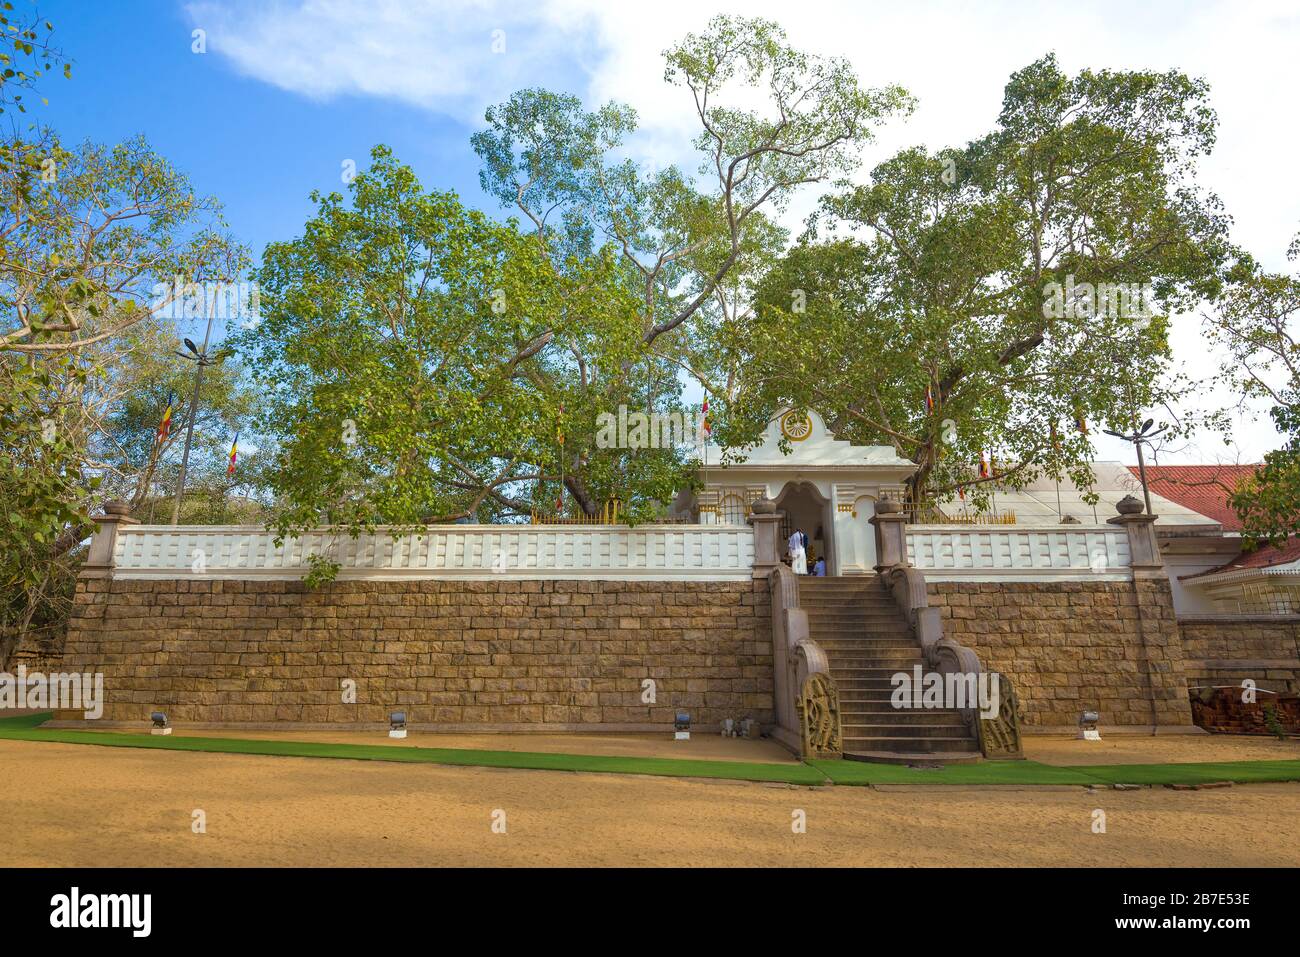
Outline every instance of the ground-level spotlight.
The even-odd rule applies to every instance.
[[[151,712],[152,727],[151,728],[151,734],[158,735],[171,735],[173,728],[169,725],[167,716],[164,712],[158,711]]]
[[[1078,738],[1084,740],[1098,741],[1101,740],[1098,728],[1099,718],[1098,712],[1094,711],[1084,711],[1080,714],[1079,721],[1079,730]]]
[[[397,711],[390,714],[390,723],[389,738],[407,738],[406,715],[405,711]]]
[[[675,730],[675,740],[689,740],[690,736],[690,717],[688,713],[683,711],[678,711],[675,716],[674,726]]]

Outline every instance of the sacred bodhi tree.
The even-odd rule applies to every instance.
[[[272,483],[285,501],[279,527],[286,533],[317,523],[321,512],[353,530],[381,523],[403,526],[459,518],[509,517],[571,501],[581,515],[594,516],[614,497],[635,522],[692,480],[690,450],[610,448],[596,441],[598,416],[626,408],[642,412],[681,413],[681,376],[722,324],[744,314],[753,282],[785,241],[771,217],[798,187],[844,175],[874,126],[911,105],[901,89],[863,90],[843,61],[814,58],[791,47],[779,27],[767,21],[720,17],[667,52],[665,79],[685,89],[700,127],[701,170],[697,179],[672,168],[649,173],[617,156],[636,123],[631,109],[612,103],[588,113],[576,98],[540,90],[524,90],[487,112],[487,127],[472,140],[483,161],[482,186],[521,219],[499,224],[464,209],[453,195],[423,190],[409,170],[379,148],[369,169],[350,184],[351,206],[341,196],[315,197],[320,209],[300,239],[268,248],[260,279],[266,320],[241,345],[266,388],[265,429],[280,442]],[[763,106],[740,108],[756,90]]]
[[[699,378],[700,357],[713,351],[717,327],[747,313],[754,279],[773,261],[786,239],[772,219],[798,188],[848,173],[856,152],[881,122],[910,108],[910,100],[901,88],[862,89],[845,60],[814,57],[792,48],[780,26],[767,20],[716,17],[702,34],[692,34],[666,53],[665,81],[685,89],[700,131],[695,140],[702,161],[695,177],[673,167],[650,172],[616,156],[637,122],[632,109],[612,102],[589,114],[574,97],[527,89],[487,112],[488,127],[472,140],[483,161],[482,186],[506,207],[522,213],[538,246],[556,263],[576,251],[580,261],[598,250],[613,250],[635,308],[631,330],[641,341],[633,358],[615,367],[591,362],[581,349],[558,338],[548,346],[560,373],[582,384],[581,394],[570,401],[583,411],[584,447],[564,447],[569,486],[588,515],[600,504],[581,497],[582,473],[596,466],[634,497],[639,490],[634,474],[644,453],[598,456],[590,447],[594,417],[620,407],[681,414],[679,382],[684,371]],[[690,481],[692,461],[679,461],[674,480],[680,485]]]
[[[1101,425],[1129,432],[1139,415],[1183,396],[1189,383],[1169,371],[1169,315],[1217,294],[1234,255],[1217,199],[1195,185],[1195,160],[1213,146],[1215,124],[1204,83],[1176,73],[1086,71],[1070,78],[1049,55],[1011,76],[995,130],[962,148],[938,152],[908,149],[875,167],[867,184],[827,196],[802,240],[763,279],[753,320],[735,325],[722,358],[738,385],[728,398],[726,429],[732,444],[755,439],[773,410],[783,404],[817,407],[840,436],[864,444],[886,444],[918,465],[910,491],[919,502],[961,498],[983,505],[991,482],[1017,487],[1041,474],[1072,477],[1082,488],[1091,484],[1089,433]]]

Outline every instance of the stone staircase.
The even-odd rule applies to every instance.
[[[848,577],[799,577],[799,606],[807,612],[810,638],[824,649],[839,696],[845,759],[930,764],[962,763],[980,760],[978,740],[955,709],[895,709],[890,702],[892,674],[924,664],[919,642],[889,593],[882,589],[876,575]]]

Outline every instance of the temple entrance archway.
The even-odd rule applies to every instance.
[[[834,538],[833,512],[830,498],[822,493],[814,482],[807,481],[790,481],[785,484],[776,500],[777,510],[782,513],[782,552],[793,530],[801,529],[809,539],[808,567],[810,572],[816,558],[825,557],[827,564],[827,575],[839,575]]]

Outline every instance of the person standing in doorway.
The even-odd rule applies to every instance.
[[[805,544],[806,538],[801,529],[796,529],[788,540],[788,548],[791,559],[791,566],[794,573],[798,575],[807,575],[806,551]]]

